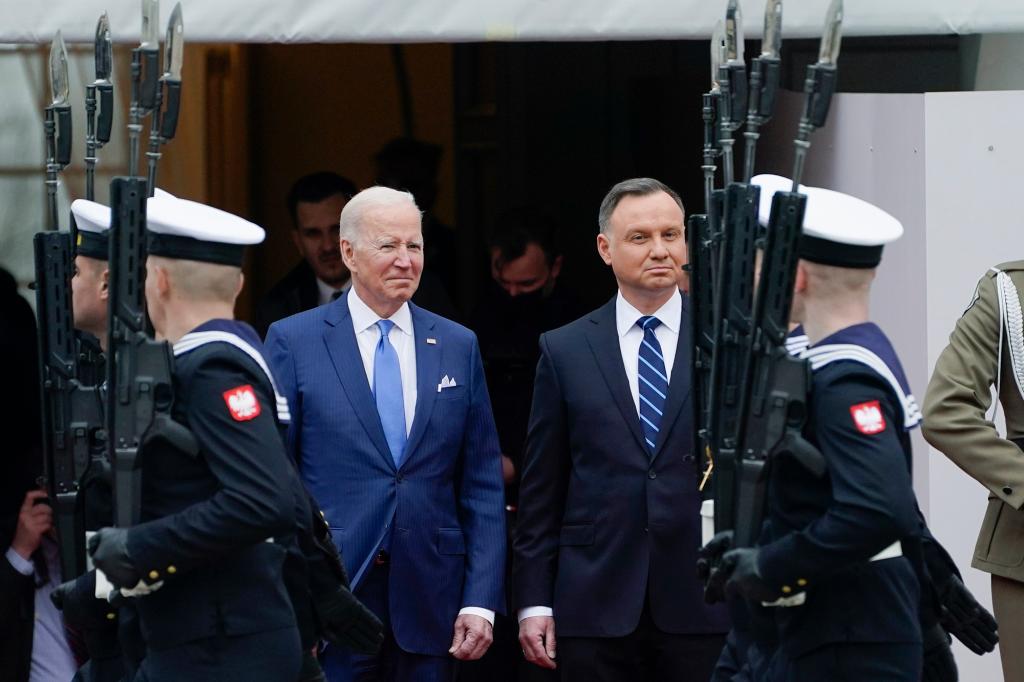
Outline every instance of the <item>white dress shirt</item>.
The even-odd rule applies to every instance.
[[[316,277],[315,279],[318,291],[318,305],[323,305],[332,302],[337,294],[343,293],[351,288],[351,276],[338,290]]]
[[[395,324],[389,334],[389,341],[394,348],[398,357],[401,375],[407,437],[410,431],[414,417],[418,392],[417,383],[415,341],[414,328],[410,309],[408,303],[404,303],[389,319]],[[381,319],[358,295],[356,289],[352,288],[348,294],[348,305],[359,350],[369,386],[373,388],[375,352],[380,339],[380,329],[376,324]],[[492,610],[469,606],[458,611],[460,615],[468,614],[482,617],[493,625],[495,614]]]
[[[634,404],[639,417],[639,381],[638,376],[639,352],[644,332],[636,323],[644,315],[625,299],[620,290],[616,298],[616,325],[623,364]],[[652,315],[660,320],[660,324],[654,329],[654,333],[660,344],[665,363],[666,375],[671,379],[679,335],[682,309],[681,296],[677,289],[668,301]],[[535,616],[554,616],[551,606],[532,606],[518,610],[518,621]]]

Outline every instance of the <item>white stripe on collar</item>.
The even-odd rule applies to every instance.
[[[264,372],[271,384],[274,393],[278,418],[281,422],[291,422],[290,413],[287,399],[280,395],[272,374],[261,353],[239,336],[230,332],[218,331],[207,331],[205,332],[194,332],[184,335],[173,347],[173,352],[176,357],[194,350],[206,344],[218,342],[227,343],[245,352]]]
[[[836,361],[849,360],[861,363],[878,373],[893,389],[900,401],[904,417],[904,428],[911,429],[918,425],[922,419],[921,411],[913,395],[905,392],[890,368],[878,355],[862,346],[851,344],[827,344],[810,348],[800,353],[801,358],[809,360],[814,371]]]

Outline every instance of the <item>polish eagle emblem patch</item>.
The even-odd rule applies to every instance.
[[[246,421],[251,420],[260,415],[261,411],[259,402],[251,385],[246,384],[230,389],[222,394],[231,415],[236,421]]]
[[[886,424],[880,404],[878,400],[866,402],[857,404],[850,407],[850,412],[856,427],[862,434],[869,435],[873,435],[881,432],[885,430]]]

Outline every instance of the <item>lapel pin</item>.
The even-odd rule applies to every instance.
[[[436,345],[437,343],[436,339],[428,337],[427,339],[426,337],[426,343],[432,345]]]

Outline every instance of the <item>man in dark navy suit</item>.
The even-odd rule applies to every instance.
[[[352,288],[334,302],[275,323],[267,334],[272,370],[293,413],[287,441],[311,492],[319,501],[344,560],[357,596],[385,622],[387,637],[378,656],[356,656],[328,648],[324,661],[329,680],[449,680],[453,673],[453,659],[479,659],[491,644],[494,612],[501,610],[505,549],[504,510],[499,448],[476,337],[466,328],[408,302],[417,287],[423,267],[423,241],[420,212],[411,194],[379,186],[363,191],[346,204],[340,219],[341,250],[352,279]]]
[[[685,300],[678,290],[678,271],[685,261],[684,210],[678,195],[656,179],[640,178],[620,182],[606,195],[599,212],[598,253],[614,272],[620,291],[609,303],[577,321],[542,336],[520,494],[519,518],[516,530],[514,579],[522,648],[527,659],[543,667],[560,669],[563,680],[614,680],[703,681],[709,679],[729,625],[724,610],[706,605],[696,576],[690,569],[700,543],[697,468],[691,448],[690,341]]]

